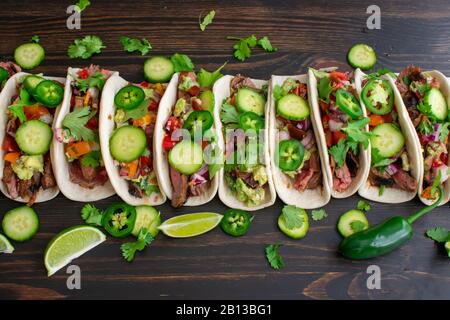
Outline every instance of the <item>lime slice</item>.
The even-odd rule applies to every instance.
[[[0,253],[12,253],[14,250],[14,248],[9,241],[4,235],[0,234]]]
[[[216,227],[220,222],[223,216],[220,214],[208,212],[198,213],[188,214],[176,216],[165,221],[158,227],[165,235],[176,238],[182,238],[191,237],[195,236],[200,235],[209,231]]]
[[[105,236],[98,228],[82,225],[80,226],[75,226],[64,230],[54,237],[48,245],[45,251],[45,256],[44,258],[45,266],[48,272],[48,276],[52,275],[72,261],[88,251],[106,240]]]

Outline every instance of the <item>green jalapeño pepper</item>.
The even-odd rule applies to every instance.
[[[143,89],[139,87],[132,85],[127,85],[118,91],[114,98],[114,102],[117,107],[127,110],[131,110],[136,108],[144,101],[145,97],[145,93]]]
[[[275,161],[279,168],[283,171],[294,171],[298,169],[301,164],[303,160],[304,154],[304,148],[302,144],[297,140],[293,139],[283,140],[279,143],[275,157]]]
[[[191,112],[185,121],[183,125],[183,129],[189,130],[192,139],[196,134],[199,130],[202,134],[212,127],[214,120],[210,112],[206,110],[197,110]]]
[[[336,92],[336,103],[339,108],[346,114],[350,116],[353,119],[357,119],[363,115],[361,107],[359,102],[355,96],[353,94],[346,90],[342,89],[338,89]]]
[[[225,212],[220,224],[223,231],[228,234],[235,237],[242,236],[246,234],[250,226],[251,218],[249,214],[245,211],[237,209],[230,209]]]
[[[438,206],[442,199],[442,190],[439,186],[438,190],[439,194],[437,201],[433,205],[425,207],[409,217],[395,216],[378,225],[356,233],[342,240],[340,244],[339,249],[343,256],[352,259],[367,259],[380,256],[390,252],[401,246],[411,238],[413,234],[412,224],[418,219]]]
[[[378,78],[374,78],[367,82],[363,89],[361,93],[361,98],[365,105],[368,110],[372,113],[382,115],[388,114],[392,109],[394,102],[394,95],[393,90],[388,81],[384,79]]]
[[[255,130],[258,135],[260,129],[264,128],[264,119],[255,113],[250,111],[249,112],[245,112],[240,115],[239,118],[239,126],[245,131],[252,129],[250,130]]]
[[[7,79],[8,79],[9,75],[8,71],[5,68],[1,67],[0,68],[0,86],[1,86],[3,82]]]
[[[36,92],[35,97],[38,102],[48,107],[52,107],[52,108],[57,106],[62,102],[64,94],[64,89],[57,83],[53,81],[49,80],[45,80],[40,82],[36,88]]]
[[[107,208],[102,218],[102,224],[105,229],[111,236],[120,238],[128,236],[132,232],[135,225],[136,217],[137,216],[135,208],[125,203],[117,203]]]

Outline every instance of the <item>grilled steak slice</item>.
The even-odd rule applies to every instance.
[[[369,180],[371,185],[378,186],[384,185],[388,187],[392,186],[395,183],[392,177],[384,171],[385,172],[381,172],[375,168],[371,168],[369,175]]]
[[[398,170],[393,176],[395,183],[400,189],[405,190],[409,192],[413,192],[416,191],[418,184],[417,180],[414,178],[407,172],[403,170]]]
[[[41,178],[41,183],[44,190],[50,188],[52,188],[56,186],[56,182],[53,174],[52,169],[51,163],[49,158],[47,159],[45,159],[44,166],[44,172]]]
[[[188,185],[188,178],[187,176],[180,173],[174,169],[175,168],[170,167],[170,177],[173,191],[172,192],[172,198],[171,202],[172,206],[176,208],[180,207],[185,203],[187,199]]]
[[[5,162],[3,176],[2,180],[5,185],[10,196],[14,199],[18,197],[19,195],[17,182],[18,180],[9,162]]]

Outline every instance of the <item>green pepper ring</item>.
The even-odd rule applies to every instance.
[[[230,209],[225,212],[220,224],[221,227],[224,232],[234,237],[237,237],[245,235],[250,227],[251,220],[251,216],[245,211],[238,209]]]
[[[135,223],[137,214],[135,208],[125,203],[115,203],[106,209],[103,215],[102,220],[102,224],[105,229],[111,236],[119,238],[125,237],[129,235],[133,230]],[[126,213],[126,219],[125,228],[118,229],[113,225],[111,223],[115,215],[121,213]]]
[[[336,103],[339,108],[346,114],[350,116],[352,119],[356,119],[362,116],[363,114],[360,104],[356,97],[350,92],[344,89],[338,89],[336,92]]]
[[[368,81],[362,90],[361,94],[361,98],[365,105],[368,110],[372,113],[380,115],[384,115],[389,113],[392,109],[394,102],[394,93],[392,88],[387,80],[379,78],[375,78]],[[376,81],[381,81],[384,89],[387,90],[388,95],[389,99],[385,105],[380,108],[373,106],[369,99],[368,94],[370,90],[374,87]]]
[[[258,134],[260,130],[264,128],[264,119],[260,116],[253,112],[250,111],[242,113],[239,117],[239,127],[245,131],[249,130],[249,129],[257,131]]]
[[[191,112],[185,121],[183,125],[183,129],[187,129],[190,133],[192,135],[191,138],[194,138],[195,134],[196,126],[197,122],[201,122],[201,132],[202,134],[212,127],[214,120],[210,112],[206,110],[196,110]]]
[[[133,85],[127,85],[118,91],[114,98],[114,102],[117,107],[127,110],[131,110],[137,108],[145,99],[145,93],[143,89],[137,86]]]
[[[298,169],[302,162],[304,157],[304,146],[298,140],[294,139],[290,139],[288,140],[284,140],[280,141],[275,154],[275,162],[279,168],[283,171],[294,171]]]
[[[4,80],[8,79],[9,75],[8,71],[5,68],[1,67],[0,68],[0,86]]]
[[[55,82],[51,80],[45,80],[40,82],[36,88],[35,95],[35,99],[40,103],[48,107],[52,108],[58,106],[62,102],[64,95],[64,90],[62,86]]]

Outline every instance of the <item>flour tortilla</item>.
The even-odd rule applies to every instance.
[[[266,187],[265,200],[259,206],[249,206],[245,203],[238,200],[227,185],[224,176],[224,169],[222,168],[219,173],[219,197],[222,202],[229,207],[249,211],[256,211],[273,205],[276,199],[276,193],[273,181],[269,150],[269,111],[270,109],[267,101],[266,105],[265,116],[265,127],[266,129],[264,134],[265,138],[264,151],[265,158],[264,159],[268,177],[268,182]],[[220,118],[220,113],[223,100],[230,96],[230,83],[234,76],[227,75],[224,76],[215,83],[213,89],[215,100],[214,117],[215,125],[219,133],[219,142],[222,147],[222,150],[225,150],[225,143],[222,131],[222,124]],[[264,85],[269,84],[268,81],[251,79],[257,88],[260,88]]]
[[[389,76],[385,75],[381,77],[389,81],[394,91],[394,107],[398,114],[398,122],[405,137],[405,144],[409,159],[412,177],[413,177],[420,182],[420,176],[423,171],[423,159],[420,150],[420,142],[415,130],[393,80]],[[358,192],[364,198],[375,201],[385,203],[401,203],[406,202],[414,198],[418,190],[411,192],[395,188],[386,187],[382,195],[379,195],[379,187],[372,186],[367,178],[360,188]],[[356,90],[360,96],[362,89],[362,82],[364,79],[365,75],[359,68],[355,72]],[[370,165],[371,159],[371,153],[367,152],[367,161]],[[364,101],[361,101],[361,106],[365,109]]]
[[[276,125],[276,103],[272,94],[273,88],[277,85],[281,86],[286,79],[291,78],[307,84],[308,82],[308,76],[305,74],[294,76],[280,76],[272,75],[269,93],[269,144],[271,164],[274,186],[279,197],[283,202],[289,205],[294,205],[306,209],[312,209],[322,207],[328,203],[330,199],[330,190],[326,173],[326,166],[323,160],[324,158],[323,149],[320,144],[319,139],[316,139],[318,152],[321,164],[322,178],[322,185],[314,189],[307,189],[301,192],[293,187],[293,179],[282,172],[275,163],[275,155],[277,146],[279,142],[279,131]],[[314,136],[318,137],[317,123],[311,119],[311,123],[313,127]]]
[[[431,76],[435,78],[439,81],[440,85],[440,89],[446,98],[448,107],[450,104],[450,88],[449,83],[446,77],[440,72],[436,70],[428,71],[421,72],[426,76]],[[423,189],[424,167],[424,162],[421,144],[419,140],[419,153],[423,168],[419,173],[418,186],[419,184],[417,195],[418,193],[419,198],[425,205],[429,205],[433,204],[435,200],[426,199],[421,196]],[[446,204],[450,198],[450,179],[448,179],[444,182],[443,189],[443,197],[439,206]],[[401,102],[402,106],[405,110],[409,119],[409,115],[405,106],[402,98],[400,93],[397,88],[394,93]],[[395,79],[389,76],[391,84],[395,85]],[[416,132],[414,125],[411,120],[410,122],[412,129]],[[450,166],[450,157],[446,165]],[[449,149],[449,144],[446,148]]]
[[[161,99],[155,126],[155,134],[153,142],[153,148],[155,151],[155,166],[157,175],[162,189],[169,199],[172,199],[173,190],[170,176],[170,172],[168,160],[168,153],[162,148],[162,144],[164,137],[164,127],[168,119],[177,100],[177,92],[179,73],[173,75],[164,95]],[[211,181],[210,186],[201,196],[189,196],[184,206],[196,206],[204,204],[212,200],[217,192],[219,181],[217,173]],[[217,133],[217,127],[214,125],[212,129]]]
[[[8,119],[6,112],[9,105],[11,105],[11,99],[18,94],[17,89],[17,85],[22,83],[24,79],[30,73],[20,72],[12,76],[6,83],[0,94],[0,141],[3,141],[6,133],[6,126]],[[58,186],[44,190],[42,186],[37,193],[35,203],[44,202],[52,199],[58,195],[59,191]],[[3,178],[4,162],[4,151],[0,149],[0,189],[5,196],[13,200],[24,203],[27,203],[28,201],[20,197],[13,199],[9,194],[5,185],[1,180]],[[64,84],[65,82],[65,78],[55,77],[44,77],[45,79],[57,81]],[[50,152],[50,159],[53,166],[54,160]],[[55,112],[55,118],[60,107],[59,105]]]
[[[112,196],[115,192],[109,180],[103,185],[97,186],[91,189],[83,187],[70,181],[69,164],[65,155],[64,144],[56,139],[56,130],[63,128],[62,123],[66,115],[70,112],[70,108],[72,96],[72,84],[76,75],[80,69],[70,67],[69,66],[65,85],[64,100],[53,123],[53,131],[54,133],[51,151],[53,162],[53,171],[61,192],[69,199],[74,201],[87,202],[97,201]],[[113,75],[118,74],[116,71]]]
[[[119,90],[130,83],[117,75],[112,75],[107,81],[103,89],[100,104],[99,129],[101,151],[103,160],[112,186],[117,194],[127,203],[134,206],[143,205],[158,205],[163,204],[166,200],[166,196],[161,188],[159,193],[152,193],[151,196],[145,196],[141,198],[136,197],[130,194],[128,190],[128,182],[119,175],[119,168],[114,164],[114,160],[110,154],[109,145],[110,138],[115,128],[115,123],[114,118],[116,108],[114,102],[114,97]],[[155,154],[153,154],[153,163],[155,162],[156,158]],[[159,179],[157,184],[161,187]]]
[[[311,116],[314,120],[318,133],[315,135],[319,137],[319,144],[322,149],[322,158],[323,160],[328,183],[332,197],[337,198],[346,198],[356,193],[368,176],[370,168],[370,161],[368,160],[369,148],[366,151],[360,143],[359,150],[359,154],[358,158],[359,166],[356,177],[352,178],[352,182],[345,192],[338,192],[333,189],[333,176],[330,164],[330,156],[328,152],[328,148],[326,142],[325,135],[322,123],[320,111],[317,84],[317,80],[311,68],[308,72],[309,85],[308,86],[308,93],[310,104],[312,107],[312,114]],[[365,108],[363,108],[363,117],[367,116]],[[336,68],[330,68],[330,70],[334,70]],[[368,130],[368,126],[366,126],[366,130]]]

